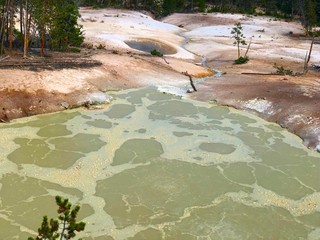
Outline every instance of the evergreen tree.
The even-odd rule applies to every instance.
[[[199,12],[205,12],[206,7],[206,3],[205,0],[199,0],[199,4],[198,2],[199,6]]]
[[[316,9],[317,11],[317,5],[316,0],[305,0],[303,8],[302,19],[302,23],[307,32],[310,32],[315,25],[316,27],[317,21],[317,14]]]
[[[80,206],[72,206],[68,199],[64,199],[60,196],[56,196],[55,200],[58,207],[57,213],[59,214],[57,219],[51,219],[48,222],[48,217],[44,215],[40,228],[38,228],[38,236],[35,238],[29,236],[28,240],[64,240],[71,239],[76,237],[76,232],[84,231],[86,223],[82,222],[77,222],[78,213],[80,209]]]
[[[53,9],[52,9],[49,33],[50,33],[50,47],[55,50],[66,50],[69,45],[76,46],[80,46],[84,39],[81,28],[82,27],[77,24],[77,20],[80,16],[77,6],[73,0],[56,0]]]
[[[235,24],[235,25],[232,29],[231,33],[233,36],[233,37],[235,40],[234,44],[237,46],[238,59],[239,59],[241,55],[240,54],[240,45],[246,45],[245,38],[244,33],[243,35],[243,30],[242,26],[240,22],[239,22]]]
[[[48,42],[51,48],[57,50],[67,50],[69,45],[76,46],[80,46],[84,38],[80,27],[77,22],[79,16],[79,13],[76,1],[72,0],[0,0],[0,53],[3,53],[5,47],[13,48],[13,44],[16,47],[23,46],[24,50],[24,56],[26,57],[28,53],[29,43],[30,42],[35,46],[41,47],[41,55],[44,55],[44,50],[46,42]],[[15,19],[19,19],[20,25],[19,31],[13,27],[15,27]]]
[[[163,15],[165,15],[165,16],[170,14],[174,12],[175,12],[176,7],[176,3],[175,0],[164,0],[163,3]]]

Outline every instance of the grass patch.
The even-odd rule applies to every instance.
[[[276,73],[280,75],[293,75],[293,71],[289,69],[284,68],[281,64],[281,66],[278,66],[275,62],[273,66],[276,70]]]

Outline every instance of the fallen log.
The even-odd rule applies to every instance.
[[[272,75],[277,76],[281,75],[282,74],[274,73],[264,73],[250,72],[244,72],[240,74],[247,75],[261,75],[274,76]]]
[[[2,61],[9,58],[11,56],[5,56],[7,57],[0,58],[0,61]]]

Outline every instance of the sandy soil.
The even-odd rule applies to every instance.
[[[303,138],[306,145],[312,148],[320,150],[320,86],[319,73],[312,70],[305,76],[293,76],[256,75],[242,74],[255,72],[264,73],[275,72],[274,62],[299,73],[303,70],[303,60],[311,41],[297,38],[303,32],[299,24],[273,20],[268,18],[253,18],[241,15],[221,14],[174,14],[160,21],[153,20],[150,16],[133,11],[115,10],[98,10],[82,9],[80,22],[84,27],[87,44],[95,46],[103,45],[107,50],[89,50],[94,54],[91,58],[102,62],[101,66],[88,69],[71,69],[34,71],[11,69],[0,69],[0,98],[1,106],[0,119],[6,121],[11,119],[40,113],[56,111],[93,102],[103,102],[108,100],[102,92],[113,90],[145,86],[159,86],[169,89],[188,84],[189,79],[181,73],[186,71],[195,77],[209,76],[213,74],[211,70],[200,66],[201,58],[206,59],[207,65],[220,70],[224,73],[222,77],[212,77],[197,86],[198,92],[187,95],[202,101],[216,100],[221,103],[252,112],[268,120],[277,122]],[[233,61],[236,57],[236,50],[229,32],[236,21],[242,21],[245,36],[252,37],[251,48],[249,52],[250,62],[244,65],[234,65]],[[148,41],[160,43],[166,48],[174,48],[177,53],[165,56],[165,60],[131,48],[127,45],[125,41]],[[316,43],[310,63],[320,63],[320,47]],[[294,36],[288,36],[291,30]]]

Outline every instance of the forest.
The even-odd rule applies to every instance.
[[[71,46],[80,46],[84,39],[81,28],[78,24],[77,21],[80,16],[76,2],[72,0],[0,0],[0,53],[4,53],[6,50],[10,51],[13,49],[23,49],[25,58],[30,47],[36,47],[41,49],[40,53],[44,56],[44,49],[49,48],[53,50],[63,51],[68,49]]]
[[[176,12],[183,12],[187,13],[196,12],[211,12],[234,13],[257,14],[266,15],[291,19],[299,19],[305,27],[309,29],[314,26],[320,23],[320,0],[258,0],[254,1],[244,0],[120,0],[78,0],[76,4],[84,6],[109,7],[119,7],[139,10],[143,9],[151,12],[157,16],[164,16]]]
[[[80,16],[78,8],[82,6],[123,8],[137,10],[144,10],[149,11],[157,17],[162,17],[175,12],[187,13],[198,12],[212,12],[235,13],[241,13],[257,15],[265,15],[301,21],[307,33],[320,23],[320,1],[316,0],[259,0],[255,1],[241,0],[15,0],[0,0],[0,53],[14,49],[22,49],[26,57],[30,47],[41,48],[40,52],[43,57],[44,49],[48,48],[52,50],[65,51],[71,49],[70,46],[76,47],[80,46],[84,39],[81,27],[76,21]]]

